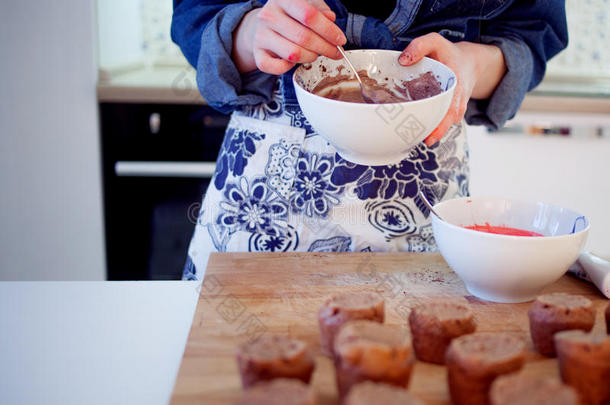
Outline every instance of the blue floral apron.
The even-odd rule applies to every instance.
[[[183,275],[183,279],[202,279],[210,252],[242,251],[263,252],[306,251],[313,252],[380,251],[410,251],[419,252],[436,250],[428,213],[418,194],[421,189],[432,202],[468,195],[468,155],[464,124],[453,126],[439,143],[430,147],[420,144],[400,163],[387,166],[368,166],[351,163],[341,158],[333,147],[312,128],[296,103],[284,101],[279,79],[272,101],[266,105],[249,106],[233,113],[217,160],[216,172],[202,202]]]

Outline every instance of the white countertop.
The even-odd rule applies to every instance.
[[[179,281],[147,281],[143,282],[0,282],[0,404],[167,404],[170,399],[196,306],[198,294],[198,283]]]
[[[159,66],[152,68],[136,68],[112,73],[108,72],[100,72],[100,78],[97,87],[97,96],[99,102],[123,102],[156,103],[201,104],[206,104],[197,87],[195,70],[189,66]]]

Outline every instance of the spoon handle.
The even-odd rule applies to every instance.
[[[442,220],[443,220],[435,211],[432,205],[428,200],[423,192],[423,191],[420,190],[419,193],[420,196],[427,208],[437,217]]]
[[[363,88],[363,84],[355,68],[350,61],[344,51],[342,47],[343,46],[337,45],[337,48],[353,72],[355,76],[361,87],[362,88]]]

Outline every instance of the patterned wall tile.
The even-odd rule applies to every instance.
[[[598,76],[610,78],[610,48],[608,44],[610,37],[610,0],[566,0],[566,6],[568,17],[568,30],[570,38],[568,48],[555,57],[548,65],[548,75],[592,77]]]
[[[561,53],[549,63],[548,70],[549,75],[590,77],[595,76],[610,77],[610,48],[608,44],[610,37],[610,0],[566,0],[570,38],[570,43],[567,49]],[[178,48],[171,40],[169,32],[172,12],[172,2],[168,0],[141,0],[141,9],[143,32],[143,40],[142,45],[148,63],[155,64],[185,65],[186,61]]]
[[[144,51],[146,62],[150,64],[177,65],[181,66],[187,65],[187,61],[182,54],[178,46],[172,42],[170,35],[170,31],[172,12],[172,0],[141,0],[142,36],[142,47]]]

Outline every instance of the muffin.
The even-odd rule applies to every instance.
[[[580,330],[558,332],[555,336],[555,343],[557,350],[561,378],[567,384],[575,388],[584,402],[588,404],[610,404],[610,336],[603,334],[586,333]]]
[[[322,352],[327,355],[332,356],[333,352],[333,344],[335,336],[343,324],[351,320],[369,320],[383,323],[384,319],[384,301],[378,294],[369,292],[361,292],[359,293],[346,293],[330,297],[320,309],[318,313],[318,317],[321,340]]]
[[[309,384],[314,367],[313,357],[305,343],[301,341],[274,335],[264,335],[257,340],[240,345],[237,350],[236,357],[243,387],[247,388],[258,382],[278,378],[291,378],[300,380]]]
[[[476,325],[472,311],[469,305],[445,300],[437,300],[424,303],[412,309],[409,320],[415,354],[418,360],[439,364],[444,364],[446,351],[452,339],[475,331]]]
[[[610,303],[609,303],[605,311],[605,315],[606,327],[607,333],[610,334]]]
[[[514,373],[499,377],[492,383],[490,391],[490,405],[578,405],[578,395],[574,389],[552,378],[538,375],[534,376],[521,373]]]
[[[342,405],[376,405],[380,404],[387,405],[423,405],[423,402],[408,393],[405,389],[382,383],[376,383],[369,381],[354,385]]]
[[[535,347],[538,352],[546,356],[553,357],[556,353],[553,339],[553,335],[559,331],[577,329],[588,331],[592,330],[595,320],[595,314],[593,308],[592,302],[586,298],[581,296],[562,293],[556,293],[538,296],[528,311],[531,336]]]
[[[340,399],[344,397],[353,385],[368,380],[376,382],[381,382],[400,387],[407,387],[409,382],[414,360],[411,344],[411,340],[407,330],[396,326],[386,325],[371,321],[360,320],[347,323],[337,334],[334,345],[336,376]]]
[[[453,339],[447,351],[446,362],[448,369],[448,380],[451,399],[455,405],[484,405],[489,404],[489,389],[495,378],[501,375],[517,371],[523,366],[525,358],[525,345],[521,339],[504,333],[475,333],[466,335]]]
[[[307,385],[300,381],[293,379],[275,379],[275,380],[259,383],[243,393],[241,398],[233,404],[235,405],[316,405],[316,400],[314,395]]]

